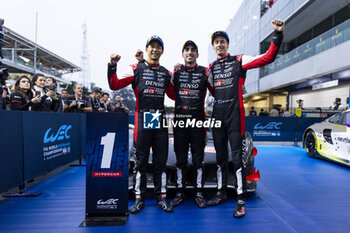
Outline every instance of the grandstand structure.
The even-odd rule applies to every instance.
[[[6,27],[4,27],[6,33],[3,44],[3,51],[4,59],[2,59],[2,64],[8,68],[10,75],[9,83],[21,74],[25,73],[30,74],[41,73],[46,76],[55,78],[59,83],[68,84],[72,82],[61,77],[65,74],[72,73],[81,71],[81,68],[54,53]]]

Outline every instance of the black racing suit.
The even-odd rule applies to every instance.
[[[166,175],[165,171],[168,154],[168,133],[167,128],[163,128],[163,119],[165,115],[164,108],[164,95],[174,91],[171,82],[171,73],[162,66],[155,66],[150,64],[146,61],[142,61],[137,64],[130,66],[128,71],[118,77],[116,73],[116,66],[108,65],[108,82],[112,90],[118,90],[131,84],[136,98],[135,126],[134,131],[134,140],[136,152],[135,181],[134,189],[137,199],[146,192],[147,185],[146,176],[146,168],[149,158],[150,148],[152,148],[153,170],[154,191],[162,197],[166,197]],[[161,116],[152,121],[156,115],[152,115],[151,112],[161,113]],[[144,116],[147,121],[144,122]],[[156,129],[148,129],[154,127]],[[149,118],[146,117],[153,116]]]
[[[181,66],[180,70],[174,72],[172,80],[175,90],[175,122],[177,123],[176,128],[174,125],[174,149],[176,156],[177,178],[177,185],[178,191],[182,191],[185,186],[187,178],[188,150],[190,145],[192,157],[192,162],[195,168],[195,177],[196,179],[194,183],[197,191],[201,191],[204,185],[203,174],[204,151],[205,145],[205,127],[197,128],[194,124],[194,122],[198,120],[204,122],[205,118],[204,107],[204,103],[206,95],[206,90],[208,83],[208,72],[207,68],[200,66],[196,66],[192,68]],[[184,121],[186,127],[181,127],[177,124],[181,121]],[[186,125],[186,124],[193,121],[193,124]]]
[[[237,195],[239,199],[244,199],[245,195],[246,176],[242,159],[242,141],[245,131],[245,114],[243,100],[242,85],[244,85],[247,70],[264,66],[274,61],[283,38],[282,32],[275,32],[270,46],[268,50],[265,54],[255,57],[244,55],[231,56],[230,54],[213,62],[210,66],[209,84],[213,87],[215,100],[214,102],[213,117],[217,120],[221,120],[222,123],[220,128],[213,128],[213,135],[218,167],[217,174],[218,190],[226,190],[227,186],[228,164],[228,149],[227,142],[229,142],[233,161],[233,166],[235,174]]]

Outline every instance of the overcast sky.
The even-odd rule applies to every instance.
[[[103,88],[108,88],[106,77],[107,63],[111,52],[118,52],[122,57],[118,67],[119,71],[125,70],[128,65],[136,62],[134,55],[137,49],[144,49],[147,38],[152,35],[158,35],[163,39],[165,46],[164,54],[161,58],[160,63],[172,72],[174,63],[182,62],[181,51],[183,43],[189,39],[195,41],[199,48],[199,54],[198,64],[208,66],[207,56],[210,36],[213,31],[226,29],[230,21],[241,4],[242,0],[222,0],[218,1],[198,0],[178,0],[174,1],[162,0],[147,1],[143,0],[121,0],[111,1],[101,0],[97,1],[65,0],[13,0],[1,2],[0,17],[5,19],[5,26],[34,41],[35,37],[35,13],[38,12],[38,44],[61,56],[80,67],[82,50],[82,24],[86,21],[88,32],[89,65],[91,81]],[[77,78],[69,75],[65,78]]]

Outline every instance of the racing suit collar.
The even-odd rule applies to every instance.
[[[227,55],[221,58],[216,59],[220,61],[221,61],[225,59],[230,56],[230,53],[227,54]]]
[[[154,65],[150,63],[146,60],[146,64],[152,67],[159,67],[160,66],[159,62],[157,65]]]
[[[188,70],[192,70],[198,67],[198,66],[197,62],[196,65],[192,67],[189,67],[185,65],[185,69]]]

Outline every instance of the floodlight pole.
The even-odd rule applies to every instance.
[[[36,74],[37,64],[36,65],[37,61],[37,37],[38,21],[38,12],[36,12],[36,19],[35,34],[35,41],[34,56],[34,74]]]

